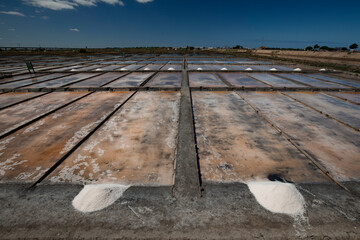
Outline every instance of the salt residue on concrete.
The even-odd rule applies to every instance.
[[[260,205],[261,205],[266,209],[272,212],[286,214],[294,217],[297,216],[303,215],[305,202],[303,197],[293,184],[289,183],[285,183],[274,181],[256,181],[254,182],[247,182],[248,187]]]
[[[72,204],[74,208],[82,212],[92,212],[100,210],[105,208],[113,204],[116,200],[120,198],[126,190],[130,187],[129,185],[113,184],[96,184],[94,185],[85,185],[78,195],[73,199]]]

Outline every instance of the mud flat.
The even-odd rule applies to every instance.
[[[48,180],[53,183],[69,182],[72,183],[117,183],[137,185],[173,185],[173,180],[178,117],[179,94],[174,92],[173,93],[155,92],[138,92],[114,116],[67,159],[50,175]]]
[[[131,94],[127,93],[94,93],[54,113],[49,115],[34,123],[1,140],[1,170],[0,182],[29,182],[33,183],[40,179],[49,169],[59,161],[89,133],[119,104],[120,104]],[[44,96],[39,99],[45,102]]]
[[[283,137],[278,135],[276,131],[264,120],[260,118],[252,108],[234,92],[229,93],[225,92],[194,92],[193,97],[196,133],[199,150],[199,155],[201,171],[201,175],[204,181],[215,182],[243,182],[251,180],[266,179],[271,175],[278,175],[291,182],[326,182],[328,181],[320,171],[293,146]]]

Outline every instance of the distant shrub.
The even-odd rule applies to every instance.
[[[243,46],[239,45],[237,45],[232,48],[234,49],[243,49]]]
[[[329,51],[333,51],[334,49],[327,46],[322,46],[321,45],[320,50]]]
[[[85,49],[79,49],[79,53],[87,53],[87,50]]]
[[[313,47],[312,46],[308,46],[304,49],[307,51],[312,51],[313,49]]]
[[[351,45],[348,47],[351,49],[357,49],[358,48],[358,44],[355,43]]]

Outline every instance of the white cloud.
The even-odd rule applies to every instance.
[[[1,36],[0,39],[1,40],[2,40]]]
[[[72,1],[79,5],[87,6],[88,7],[92,6],[96,6],[96,0],[74,0]]]
[[[81,31],[79,29],[75,28],[71,28],[68,30],[72,31],[77,32]]]
[[[115,0],[100,0],[103,2],[108,4],[115,5],[117,4],[121,6],[124,6],[124,3],[120,0],[121,1]]]
[[[47,16],[42,16],[41,18],[45,20],[49,19],[49,17]]]
[[[19,12],[15,11],[0,11],[0,13],[11,15],[20,16],[25,17],[25,15]]]
[[[135,0],[140,3],[144,3],[153,2],[153,0]]]
[[[23,0],[25,3],[36,7],[47,8],[53,10],[76,9],[74,8],[78,5],[74,3],[75,2],[64,0]]]
[[[11,31],[15,31],[15,29],[13,28],[7,30]]]
[[[83,6],[92,7],[97,6],[97,3],[101,3],[101,2],[113,5],[117,5],[124,6],[124,4],[122,0],[22,0],[24,3],[32,6],[54,10],[72,10],[76,8],[76,7]]]

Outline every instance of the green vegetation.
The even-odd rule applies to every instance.
[[[357,49],[358,48],[358,44],[355,43],[351,45],[348,47],[351,49]]]
[[[234,49],[243,49],[243,46],[239,45],[237,45],[232,48]]]
[[[312,47],[313,46],[308,46],[304,49],[307,51],[348,51],[349,49],[345,47],[339,47],[333,48],[326,46],[321,46],[321,47],[317,44],[316,44]],[[350,46],[350,49],[354,49],[356,48],[351,48],[352,47],[356,47],[357,49],[357,44],[353,44]]]
[[[319,49],[321,50],[332,51],[333,49],[334,48],[330,48],[327,46],[321,46]]]

